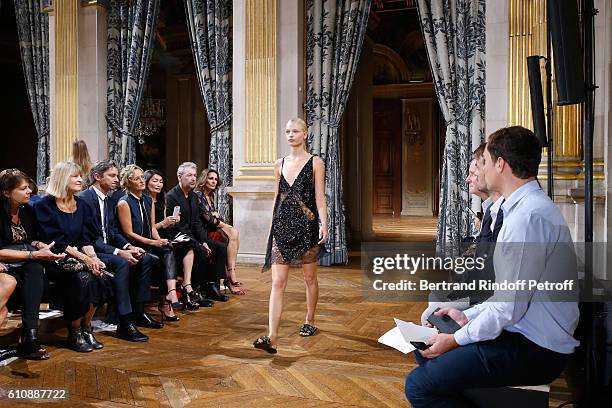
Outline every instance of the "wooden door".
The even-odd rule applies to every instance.
[[[399,217],[401,213],[401,155],[402,151],[401,132],[402,121],[401,110],[401,101],[397,99],[375,99],[373,105],[373,210],[374,214],[388,214]]]

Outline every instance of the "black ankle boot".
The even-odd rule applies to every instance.
[[[37,332],[38,334],[38,329],[37,328],[33,329],[22,329],[21,335],[18,347],[18,353],[21,358],[39,360],[45,360],[49,358],[49,356],[45,348],[42,347],[39,342]]]
[[[102,343],[98,342],[93,333],[93,331],[91,325],[87,326],[82,326],[81,328],[82,334],[86,342],[90,345],[96,350],[101,349],[104,347]]]
[[[229,297],[220,293],[218,285],[216,282],[208,282],[206,285],[206,293],[205,297],[212,300],[217,301],[225,302],[229,300]]]
[[[80,327],[76,328],[69,326],[68,329],[68,338],[67,340],[69,348],[77,352],[90,352],[94,350],[93,346],[87,343],[83,335]]]

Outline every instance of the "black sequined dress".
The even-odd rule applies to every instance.
[[[291,186],[283,175],[284,158],[282,163],[279,182],[278,194],[275,202],[272,223],[263,270],[270,268],[272,264],[289,264],[296,265],[312,263],[316,262],[321,252],[321,247],[318,243],[319,239],[319,218],[315,198],[314,181],[313,156],[310,157]]]

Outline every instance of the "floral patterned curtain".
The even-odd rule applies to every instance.
[[[107,111],[108,143],[109,157],[121,166],[135,162],[136,157],[134,132],[138,122],[141,105],[148,75],[160,5],[160,0],[110,0],[108,15],[107,62]]]
[[[42,11],[42,0],[15,0],[16,19],[22,63],[28,96],[38,137],[37,152],[37,171],[36,180],[38,184],[43,184],[49,174],[50,155],[49,146],[49,132],[50,128],[49,105],[49,34],[48,15]]]
[[[211,136],[209,160],[209,168],[214,168],[219,172],[222,182],[217,198],[219,211],[224,219],[231,220],[231,203],[224,189],[232,182],[232,93],[232,0],[186,0],[185,4],[190,37],[200,90],[206,109],[211,130]]]
[[[418,0],[418,9],[438,100],[447,125],[440,184],[441,188],[437,239],[439,246],[455,248],[462,238],[472,233],[471,217],[466,208],[470,207],[471,199],[465,182],[472,152],[484,139],[485,85],[485,0]]]
[[[328,213],[329,237],[327,252],[321,259],[321,265],[339,264],[348,262],[345,216],[343,201],[343,189],[339,145],[339,134],[338,129],[351,88],[361,51],[369,15],[371,0],[307,0],[307,101],[306,105],[308,128],[308,143],[311,153],[320,155],[326,166],[325,184]]]

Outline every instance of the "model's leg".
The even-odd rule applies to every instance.
[[[227,248],[227,266],[229,274],[228,278],[230,279],[232,283],[238,283],[235,269],[236,265],[237,257],[240,241],[240,236],[239,231],[235,228],[229,225],[222,228],[222,229],[228,237],[229,241]]]
[[[269,303],[269,335],[272,346],[276,347],[277,343],[279,326],[282,313],[283,299],[288,277],[289,269],[289,265],[274,264],[276,265],[272,265],[272,284]]]
[[[312,263],[304,264],[303,265],[304,280],[306,284],[307,312],[305,320],[305,323],[309,324],[314,326],[316,308],[318,300],[319,290],[317,275],[317,263],[316,262]]]

